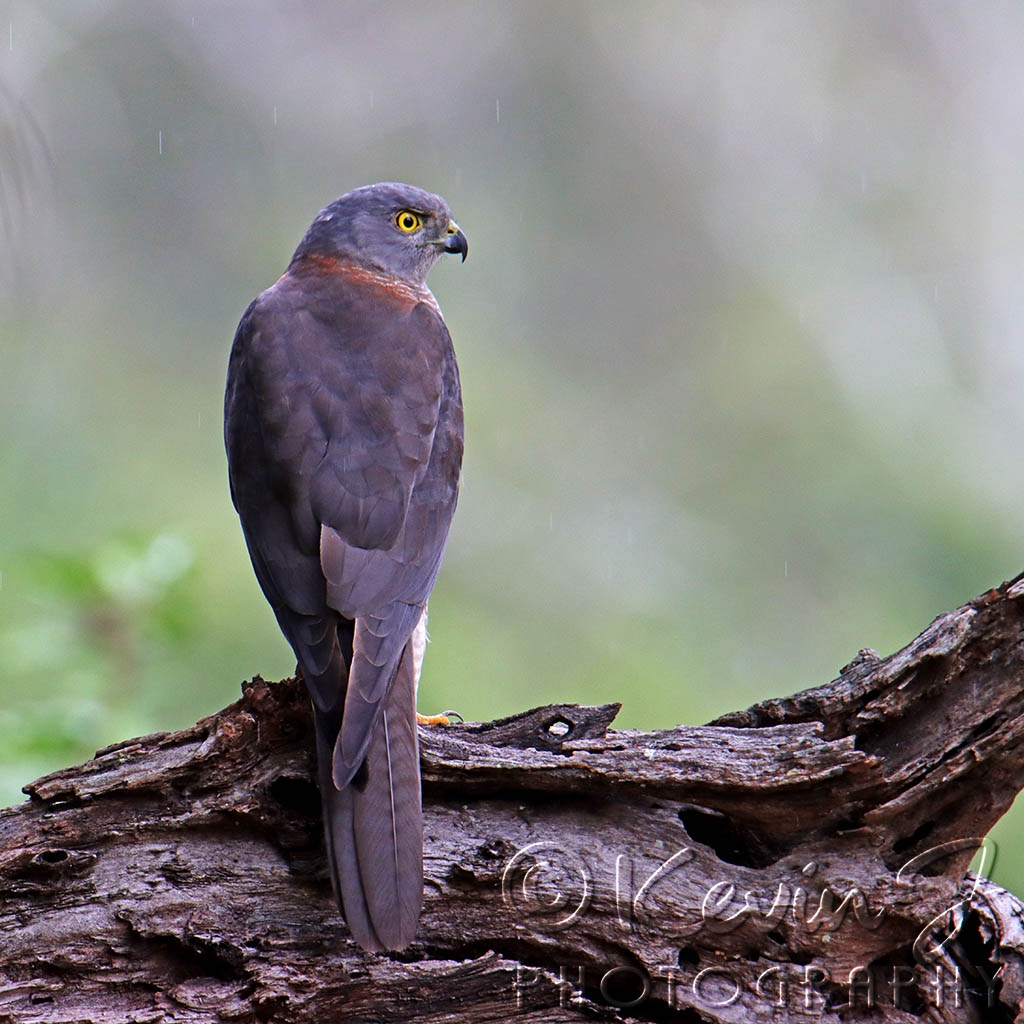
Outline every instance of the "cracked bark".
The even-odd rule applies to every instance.
[[[424,778],[426,894],[418,942],[400,955],[364,955],[349,939],[332,901],[323,858],[307,700],[296,681],[246,683],[241,700],[189,729],[130,740],[26,786],[29,802],[0,813],[0,1020],[29,1021],[551,1021],[586,1019],[704,1022],[813,1021],[1011,1021],[1024,1018],[1024,909],[1015,897],[966,871],[979,843],[1024,784],[1024,577],[938,618],[910,645],[885,660],[864,651],[830,684],[726,716],[709,725],[646,733],[608,729],[618,707],[544,707],[500,722],[421,731]]]

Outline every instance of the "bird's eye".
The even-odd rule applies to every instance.
[[[395,224],[400,231],[407,234],[413,233],[421,227],[423,222],[421,216],[416,212],[409,210],[402,210],[395,216]]]

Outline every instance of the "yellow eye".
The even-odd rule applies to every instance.
[[[412,233],[419,229],[423,225],[422,217],[416,212],[409,210],[402,210],[395,216],[395,223],[400,231],[407,234]]]

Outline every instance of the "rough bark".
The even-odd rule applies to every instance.
[[[422,731],[427,892],[418,942],[400,955],[365,955],[351,942],[334,906],[325,873],[307,701],[299,683],[251,681],[237,703],[181,732],[150,735],[105,748],[92,760],[27,785],[30,801],[0,814],[0,1021],[566,1021],[584,1019],[703,1022],[816,1021],[1011,1021],[1024,1018],[1024,909],[1016,898],[966,871],[982,839],[1024,785],[1024,585],[1020,578],[938,618],[909,646],[884,660],[865,650],[829,685],[764,703],[706,725],[648,733],[608,729],[618,707],[545,707],[499,722]]]

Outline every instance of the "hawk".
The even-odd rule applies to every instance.
[[[327,853],[335,892],[353,938],[367,950],[402,949],[414,939],[422,904],[422,824],[416,693],[426,640],[426,603],[436,580],[457,499],[463,448],[463,420],[459,374],[450,334],[425,278],[444,253],[467,255],[468,243],[443,198],[408,185],[383,182],[351,191],[323,209],[307,230],[282,278],[255,299],[240,319],[230,355],[225,404],[225,435],[231,492],[257,579],[294,653],[313,706]]]

